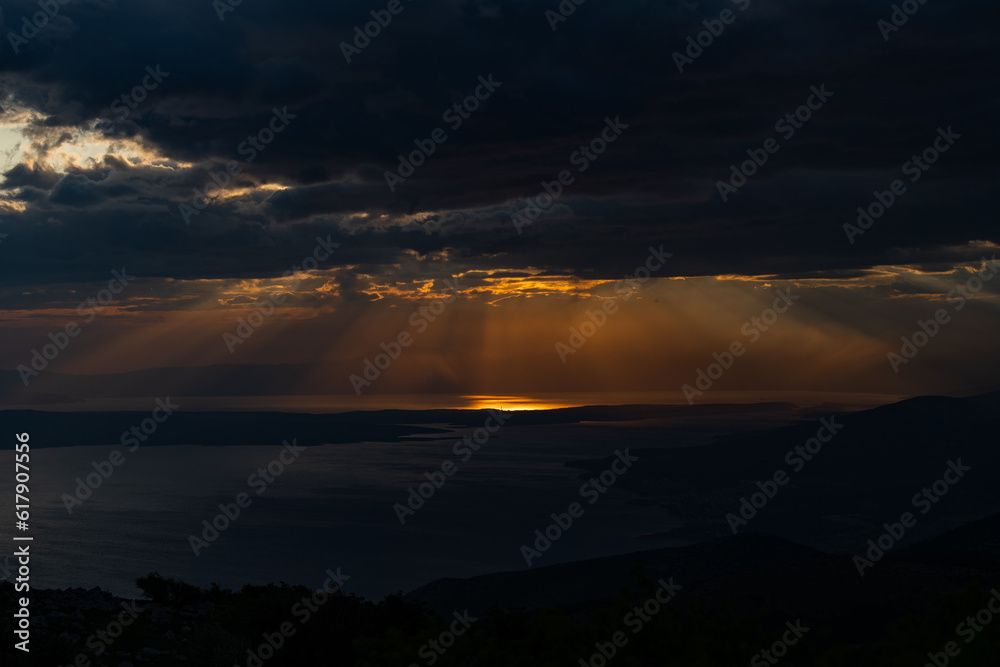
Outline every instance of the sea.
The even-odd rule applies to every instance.
[[[125,597],[139,596],[136,579],[152,572],[202,586],[217,583],[224,587],[283,582],[318,587],[333,569],[348,577],[343,590],[377,601],[387,595],[407,592],[439,578],[459,578],[517,570],[686,543],[657,536],[681,525],[666,507],[650,504],[612,483],[597,497],[580,495],[588,476],[572,462],[604,459],[628,448],[670,446],[669,425],[662,426],[663,438],[634,437],[629,429],[597,424],[519,426],[512,420],[492,434],[466,462],[452,448],[467,429],[400,442],[363,442],[309,447],[286,462],[263,488],[257,471],[280,459],[283,445],[214,447],[183,444],[125,450],[119,444],[33,448],[30,463],[32,586],[38,588],[99,587]],[[350,410],[463,408],[546,409],[586,405],[682,404],[683,395],[657,394],[490,396],[374,396],[361,403],[354,397],[172,397],[190,410],[230,411],[235,421],[246,411],[333,413]],[[718,392],[715,402],[750,403],[785,400],[805,407],[830,403],[870,408],[902,398],[886,395]],[[149,396],[44,406],[56,420],[62,410],[149,410]],[[575,501],[584,512],[537,556],[526,559],[524,547],[535,548],[536,537]],[[81,503],[70,502],[78,484],[117,449],[126,460]],[[413,514],[399,512],[415,489],[451,460],[456,469]],[[14,579],[13,557],[0,553],[0,578]],[[14,498],[14,474],[0,475],[0,496]],[[248,496],[235,518],[223,517],[220,505],[232,512],[241,492]],[[0,538],[11,545],[12,522],[2,522]]]

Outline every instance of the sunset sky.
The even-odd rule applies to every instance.
[[[211,2],[73,0],[24,44],[5,36],[0,64],[0,369],[10,376],[70,321],[82,330],[44,373],[95,374],[218,364],[314,364],[302,377],[302,390],[354,394],[350,377],[404,331],[414,340],[370,389],[374,393],[461,392],[677,391],[737,340],[747,345],[715,389],[962,394],[996,388],[1000,281],[980,272],[997,253],[997,116],[1000,100],[991,52],[999,10],[992,2],[929,2],[886,38],[877,23],[891,16],[891,3],[785,1],[583,3],[553,29],[545,10],[558,11],[558,2],[465,0],[409,3],[361,49],[343,48],[384,4],[245,1],[220,16]],[[909,363],[894,369],[887,358],[942,308],[950,318]],[[680,71],[675,56],[726,9],[736,18]],[[573,177],[541,215],[519,229],[512,220],[565,170]],[[90,323],[77,309],[122,270],[134,277]],[[778,288],[799,298],[752,342],[743,325],[774,305]],[[898,180],[907,188],[861,235],[845,230]],[[225,342],[261,299],[283,301],[243,343]],[[558,352],[591,312],[606,312],[606,322],[572,355]],[[402,182],[386,185],[401,156],[433,143],[435,151]],[[37,3],[16,1],[3,5],[3,33],[22,34],[22,17],[38,11]],[[754,155],[767,157],[733,193],[718,184]],[[621,282],[657,251],[671,255],[642,283]],[[958,309],[955,289],[982,284]],[[439,316],[411,315],[447,297]],[[191,204],[213,181],[217,182],[202,210]],[[805,122],[781,121],[806,105]],[[318,238],[337,248],[314,255]],[[928,148],[935,161],[913,169]]]

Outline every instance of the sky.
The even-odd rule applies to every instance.
[[[998,109],[994,2],[912,2],[912,15],[885,2],[756,0],[689,2],[461,1],[358,3],[69,0],[43,17],[36,2],[5,2],[0,19],[0,370],[14,375],[71,322],[81,330],[40,373],[97,374],[228,364],[301,364],[303,387],[333,393],[679,391],[716,363],[727,366],[696,399],[709,402],[711,388],[953,394],[996,389],[999,279],[989,280],[997,249]],[[902,338],[932,330],[908,356]],[[363,372],[382,353],[386,368]]]

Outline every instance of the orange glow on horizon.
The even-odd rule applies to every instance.
[[[575,407],[580,404],[576,402],[558,399],[546,399],[521,396],[500,395],[496,396],[488,395],[468,395],[461,398],[470,401],[466,409],[501,409],[505,411],[517,411],[548,410]]]

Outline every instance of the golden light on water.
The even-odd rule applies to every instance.
[[[574,407],[578,406],[579,402],[566,401],[558,398],[536,398],[519,396],[469,395],[461,397],[469,402],[465,409],[502,409],[508,411],[544,410]]]

